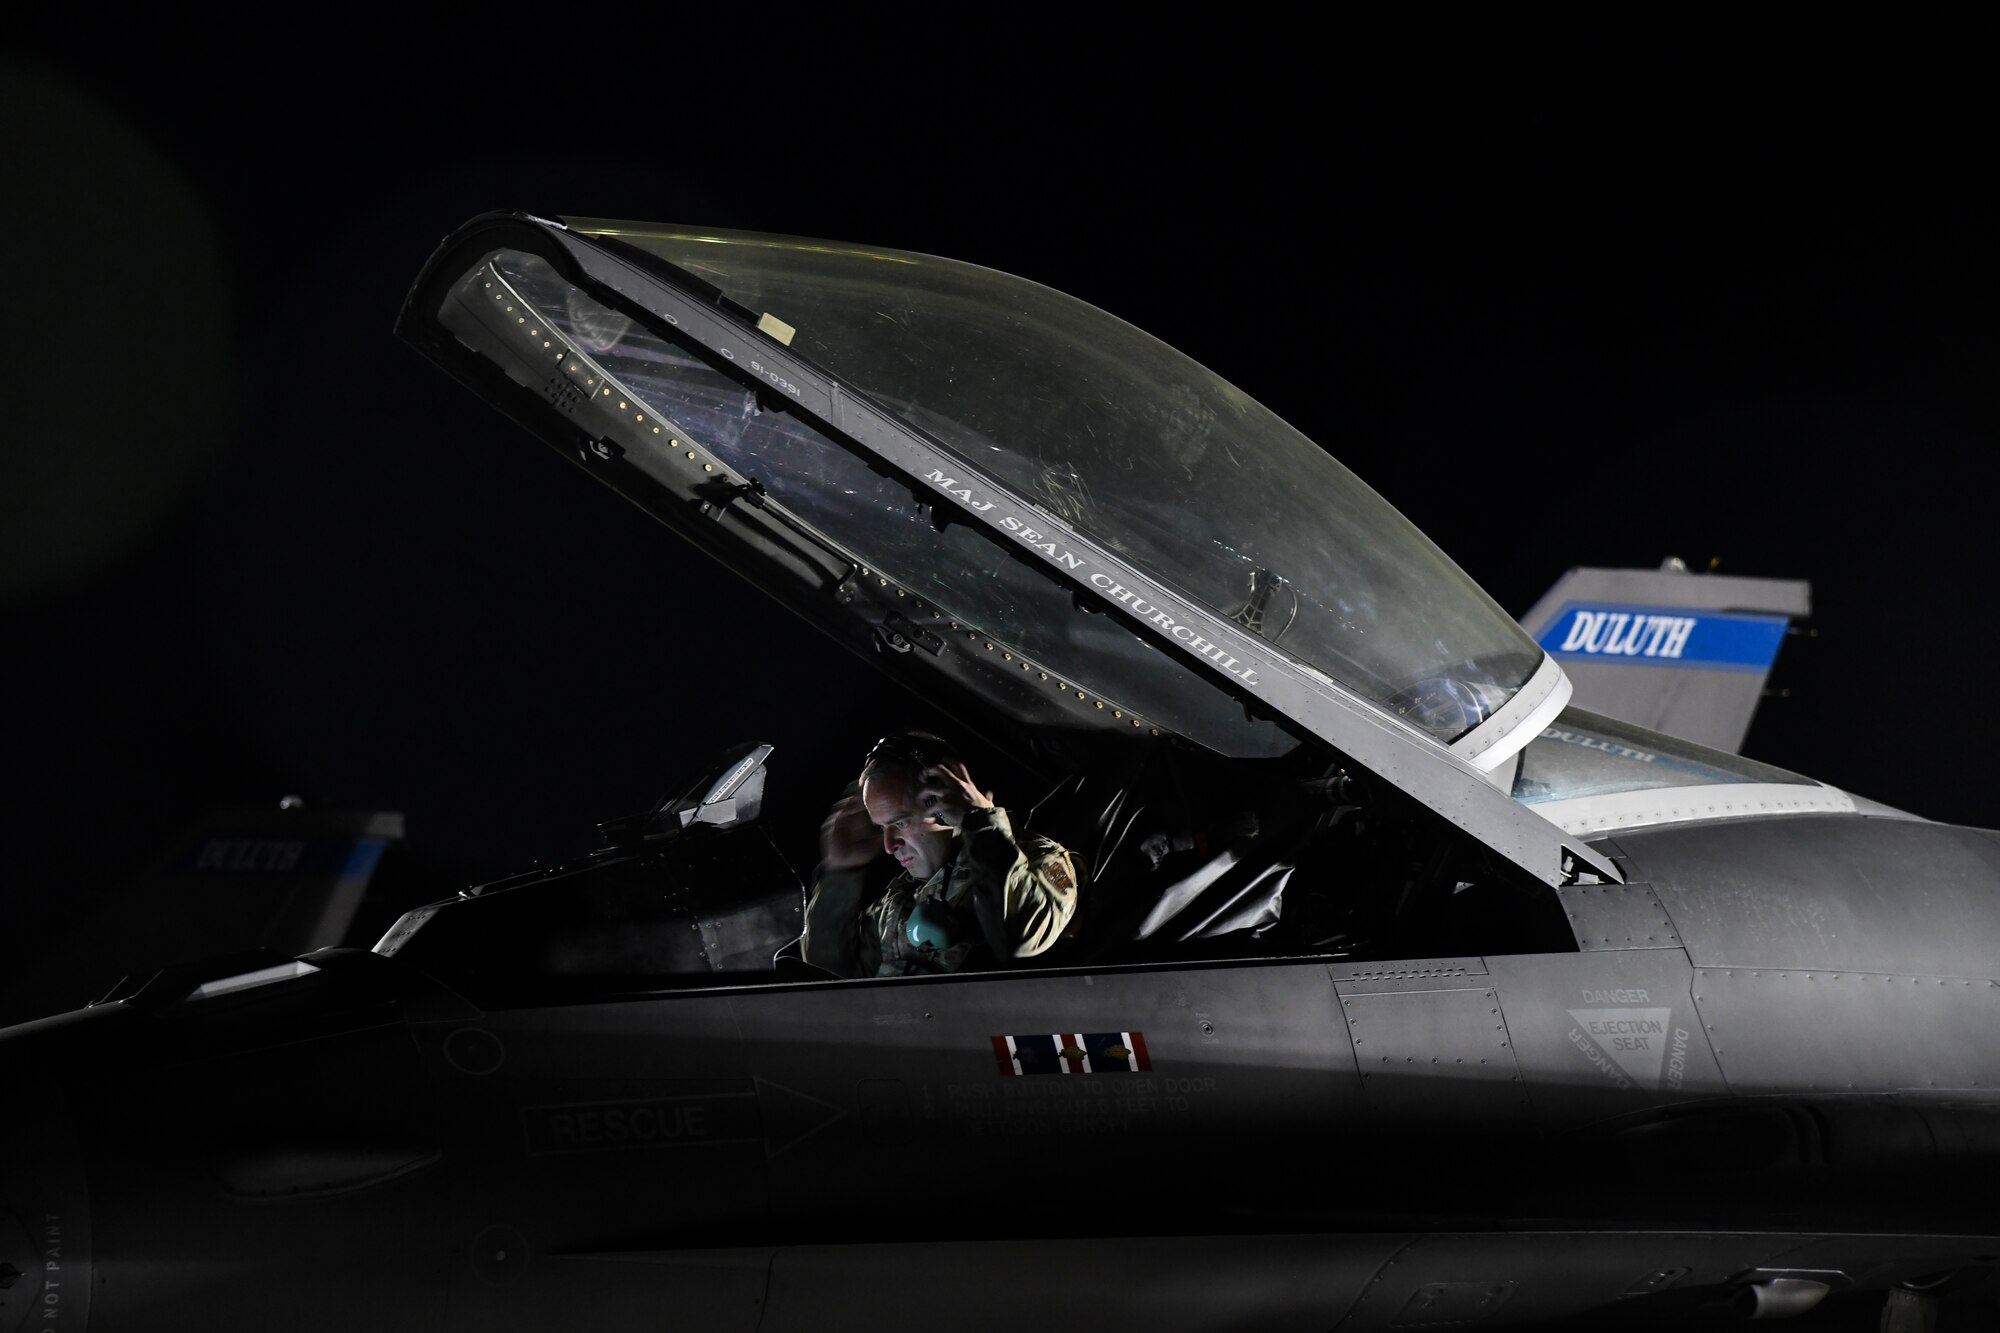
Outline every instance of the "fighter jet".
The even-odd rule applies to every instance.
[[[1700,614],[1640,609],[1531,637],[1416,529],[1333,457],[1211,371],[1109,314],[1025,280],[927,255],[771,235],[496,213],[445,240],[417,278],[396,327],[416,349],[577,465],[1052,781],[1028,824],[1065,843],[1083,873],[1077,938],[1037,959],[943,975],[836,979],[798,956],[804,890],[757,817],[782,736],[687,762],[689,785],[604,831],[597,856],[456,894],[409,913],[372,948],[239,956],[129,978],[99,1004],[0,1032],[8,1092],[0,1157],[0,1331],[170,1329],[1264,1329],[1683,1325],[1733,1315],[1922,1319],[1979,1303],[2000,1244],[1992,1203],[2000,1141],[2000,849],[1992,832],[1941,825],[1769,765],[1574,707],[1559,653],[1615,651],[1637,663],[1731,660]],[[745,645],[720,628],[686,648],[723,682]]]

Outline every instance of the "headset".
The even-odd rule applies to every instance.
[[[921,773],[958,757],[956,748],[943,737],[924,731],[894,732],[877,740],[868,750],[860,771],[863,777],[878,767],[906,764]]]

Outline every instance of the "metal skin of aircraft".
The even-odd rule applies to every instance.
[[[1209,372],[1107,315],[1027,282],[930,257],[761,235],[492,213],[448,237],[417,279],[397,328],[416,348],[605,483],[1060,785],[1027,822],[1068,845],[1084,873],[1080,938],[1064,952],[951,974],[836,979],[796,957],[804,891],[756,821],[770,745],[733,752],[653,811],[609,825],[591,861],[487,885],[410,913],[373,948],[237,957],[130,978],[98,1005],[0,1031],[9,1091],[0,1146],[0,1333],[196,1329],[790,1329],[1627,1327],[1887,1309],[1891,1328],[1989,1309],[2000,1138],[2000,846],[1991,832],[1935,824],[1789,773],[1575,708],[1561,666],[1400,516],[1313,444]],[[1594,648],[1698,657],[1692,617],[1660,614],[1576,629]]]

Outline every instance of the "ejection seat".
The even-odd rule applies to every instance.
[[[1066,779],[1034,808],[1025,827],[1065,845],[1083,873],[1078,932],[1051,961],[1110,963],[1338,950],[1356,906],[1333,867],[1335,831],[1355,810],[1343,801],[1343,780],[1326,776],[1300,777],[1294,764],[1222,761],[1148,746]]]

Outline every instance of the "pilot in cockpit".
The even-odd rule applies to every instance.
[[[929,733],[909,732],[887,736],[870,749],[857,782],[836,802],[822,828],[820,863],[807,909],[801,955],[807,963],[841,976],[893,976],[998,966],[1042,955],[1073,931],[1079,884],[1070,853],[1049,839],[1015,833],[1007,813],[977,787],[950,743]],[[902,869],[872,901],[865,883],[865,868],[886,851]]]

